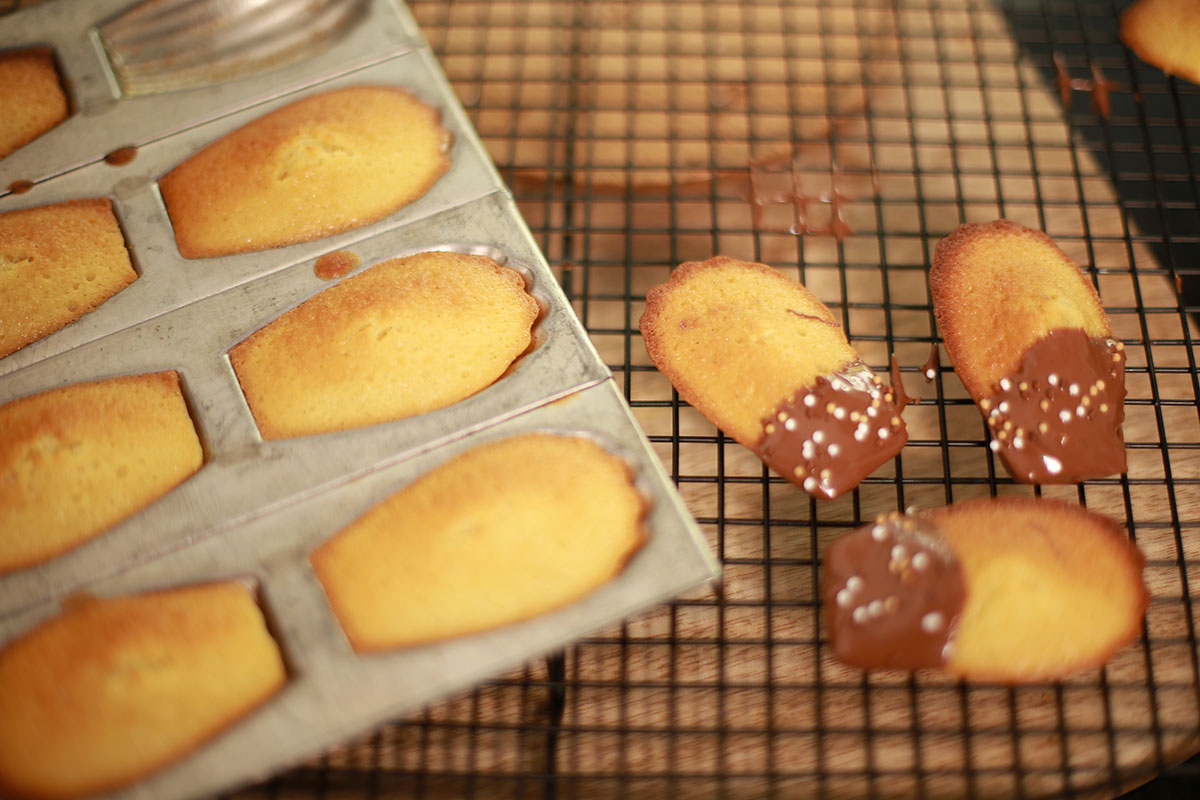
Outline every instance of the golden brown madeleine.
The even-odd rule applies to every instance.
[[[304,98],[264,116],[208,146],[162,178],[160,186],[181,255],[189,259],[261,250],[316,239],[370,224],[389,215],[423,195],[449,168],[449,132],[442,127],[439,111],[402,90],[383,86],[362,86],[334,90]]]
[[[822,594],[826,626],[835,657],[853,667],[906,669],[939,668],[968,680],[1017,683],[1054,680],[1104,663],[1139,633],[1149,597],[1142,578],[1144,556],[1114,520],[1074,504],[1048,499],[992,498],[909,514],[892,513],[836,539],[824,553]]]
[[[203,453],[175,372],[162,372],[74,384],[12,401],[0,407],[0,573],[38,564],[90,540],[161,497],[200,468]]]
[[[799,283],[768,266],[717,256],[707,261],[684,263],[674,270],[668,282],[650,290],[640,327],[650,359],[677,389],[681,397],[731,437],[755,452],[772,469],[816,497],[832,499],[854,488],[866,475],[899,452],[908,438],[893,391],[859,359],[829,309]]]
[[[69,114],[68,100],[61,84],[52,53],[46,48],[29,49],[0,53],[0,130],[0,160],[32,141],[63,121]]]
[[[229,351],[232,363],[263,438],[274,439],[344,430],[417,415],[453,404],[493,384],[530,346],[540,306],[527,292],[522,275],[487,258],[450,252],[430,252],[383,262],[324,291],[264,327]]]
[[[480,446],[436,468],[366,513],[312,553],[312,564],[353,647],[362,652],[420,644],[483,631],[539,616],[577,600],[615,577],[644,542],[645,501],[632,483],[628,465],[587,438],[540,433],[517,436]]]
[[[1178,75],[1195,83],[1200,83],[1200,5],[1190,0],[1137,0],[1122,13],[1120,23],[1120,39],[1144,61],[1161,69],[1168,74]]]
[[[0,792],[28,798],[70,798],[90,795],[127,785],[177,760],[269,699],[284,686],[286,678],[280,653],[267,628],[252,591],[239,582],[225,582],[125,597],[68,600],[63,614],[48,620],[0,650]]]
[[[124,237],[107,198],[94,198],[0,213],[0,358],[59,329],[91,311],[133,282],[138,277],[132,266]]]
[[[964,224],[938,244],[928,278],[938,324],[955,371],[986,419],[993,439],[991,446],[1015,480],[1030,483],[1071,483],[1126,471],[1126,456],[1120,426],[1124,416],[1124,346],[1114,339],[1097,293],[1079,268],[1043,233],[1003,219],[989,224]]]

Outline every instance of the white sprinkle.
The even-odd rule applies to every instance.
[[[998,405],[997,409],[1000,413],[1004,414],[1008,413],[1010,407],[1008,401],[1003,401]]]
[[[1071,419],[1071,415],[1070,411],[1064,409],[1059,413],[1059,417],[1063,423],[1068,423]]]
[[[922,617],[921,624],[922,630],[927,633],[935,633],[939,631],[944,627],[945,619],[943,615],[939,612],[929,612]]]
[[[804,397],[803,402],[805,406],[810,408],[815,406],[817,402],[817,399],[815,395],[810,393]]]
[[[1024,441],[1022,437],[1017,436],[1013,438],[1012,445],[1014,449],[1018,450],[1023,449],[1024,445]]]
[[[836,457],[840,451],[840,446],[836,443],[831,443],[828,448],[828,453],[830,457]]]
[[[878,412],[876,407],[870,406],[872,407],[868,407],[866,412],[869,417],[873,418],[877,416]]]
[[[927,553],[923,552],[918,552],[912,557],[911,564],[913,568],[918,571],[922,571],[929,566],[929,557]]]
[[[1046,468],[1050,474],[1059,474],[1062,470],[1062,463],[1056,458],[1049,455],[1043,455],[1043,461]]]
[[[1079,405],[1076,409],[1076,415],[1083,418],[1086,414],[1087,409],[1083,405]]]
[[[867,437],[869,433],[867,429],[860,427],[856,429],[854,435],[854,439],[860,442],[864,441]]]
[[[847,589],[841,589],[836,596],[836,601],[838,606],[844,608],[851,606],[853,603],[853,594]]]
[[[849,578],[846,583],[846,589],[854,593],[856,593],[862,590],[864,586],[863,579],[859,576],[856,575]]]
[[[784,424],[784,429],[790,432],[795,431],[798,424],[795,419],[796,418],[789,417]]]
[[[925,370],[925,375],[928,380],[933,380],[936,376],[936,371],[932,368]]]
[[[812,460],[815,455],[815,447],[811,440],[806,440],[802,443],[801,450],[801,454],[804,459],[808,460]]]
[[[907,549],[902,545],[896,544],[891,550],[890,555],[892,560],[901,560],[907,556]]]
[[[1006,378],[1002,378],[1000,382],[1000,388],[1004,391],[1010,390],[1012,385],[1010,380]]]
[[[1073,383],[1068,387],[1068,391],[1071,396],[1078,396],[1080,389],[1079,384]]]
[[[998,440],[993,440],[989,443],[989,447],[992,452],[998,452],[1000,445]]]
[[[814,432],[812,439],[814,443],[819,444],[823,442],[825,438],[824,432],[818,430]]]
[[[852,618],[854,622],[862,624],[867,621],[867,611],[865,607],[859,605],[852,613]]]
[[[872,538],[876,541],[882,542],[887,538],[888,534],[887,528],[882,525],[875,525],[872,529]]]
[[[811,492],[818,488],[818,483],[817,479],[810,476],[803,481],[803,488],[807,491]]]
[[[1047,378],[1049,385],[1053,386],[1057,386],[1059,382],[1059,379],[1056,373],[1051,373]]]
[[[989,416],[993,418],[999,417],[1000,413],[1000,409],[997,407],[990,412]]]
[[[883,611],[883,602],[877,599],[870,602],[867,607],[867,614],[872,617],[877,617],[881,615]]]
[[[835,408],[834,415],[835,419],[841,420],[846,418],[847,414],[846,409],[842,407]]]
[[[881,440],[887,439],[890,433],[887,428],[880,428],[878,431],[878,435]]]

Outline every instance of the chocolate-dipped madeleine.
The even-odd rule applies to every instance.
[[[823,561],[822,594],[826,631],[836,659],[857,668],[940,669],[966,679],[1018,683],[1056,679],[1103,663],[1138,634],[1149,597],[1141,576],[1145,558],[1114,520],[1074,504],[1051,499],[990,498],[909,514],[893,513],[837,538],[827,549]]]
[[[828,308],[800,283],[767,266],[718,256],[703,262],[686,262],[673,271],[668,282],[650,290],[640,327],[651,362],[671,381],[683,399],[735,440],[754,451],[770,468],[817,498],[833,499],[850,490],[902,448],[908,438],[900,406],[890,386],[861,361]]]
[[[1098,296],[1077,265],[1045,234],[1003,219],[989,224],[964,224],[937,245],[929,279],[937,322],[956,372],[984,416],[992,438],[991,446],[1015,480],[1027,483],[1069,483],[1126,472],[1126,455],[1121,430],[1125,392],[1123,344],[1115,340]]]

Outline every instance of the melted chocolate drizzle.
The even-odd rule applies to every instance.
[[[1073,90],[1086,91],[1090,93],[1091,101],[1090,108],[1105,118],[1109,117],[1111,109],[1111,91],[1120,88],[1119,84],[1105,78],[1096,64],[1090,64],[1092,79],[1072,79],[1067,71],[1065,59],[1058,53],[1053,56],[1056,72],[1056,81],[1062,104],[1069,109]]]
[[[898,362],[894,353],[890,357],[890,376],[892,383],[892,387],[897,407],[901,412],[908,404],[918,404],[921,398],[913,398],[908,395],[903,384],[900,368]]]
[[[992,434],[991,446],[1015,480],[1027,483],[1052,484],[1071,483],[1126,472],[1126,456],[1121,430],[1125,392],[1123,344],[1114,340],[1090,337],[1081,329],[1061,329],[1052,331],[1027,350],[1017,371],[1001,380],[991,396],[978,402]]]
[[[853,362],[832,375],[819,377],[815,385],[803,388],[763,421],[764,436],[753,450],[772,469],[816,498],[833,499],[852,489],[876,468],[899,452],[907,440],[907,434],[892,387],[886,386],[863,362]]]
[[[928,359],[922,367],[922,373],[927,383],[929,383],[935,380],[940,369],[940,351],[937,343],[931,344],[931,351]]]
[[[942,667],[952,654],[954,631],[966,597],[965,582],[960,564],[934,524],[921,515],[906,515],[895,512],[837,538],[829,547],[824,557],[822,598],[828,633],[835,657],[847,665],[863,668],[921,669]]]

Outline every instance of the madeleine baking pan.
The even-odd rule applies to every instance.
[[[19,636],[77,594],[108,596],[227,578],[243,579],[255,587],[290,670],[284,693],[174,766],[114,796],[181,797],[212,793],[261,777],[378,724],[710,580],[718,568],[581,325],[403,4],[377,0],[311,58],[226,82],[151,94],[127,94],[105,50],[101,29],[127,3],[89,3],[85,22],[76,3],[48,1],[4,18],[0,48],[51,45],[72,101],[72,117],[0,163],[0,185],[20,190],[0,194],[0,212],[87,197],[110,198],[138,276],[130,286],[76,322],[0,360],[0,403],[80,381],[176,369],[205,454],[202,468],[175,490],[97,538],[49,562],[0,576],[0,643]],[[373,656],[353,655],[306,561],[308,552],[371,505],[459,452],[510,433],[535,430],[585,435],[626,462],[649,506],[647,544],[617,578],[580,602],[529,622],[444,643]],[[415,417],[335,434],[263,441],[228,360],[231,346],[332,284],[313,268],[323,254],[348,250],[362,260],[350,277],[384,260],[430,250],[481,254],[518,271],[542,308],[531,349],[497,382],[460,403]],[[191,260],[180,257],[156,181],[203,146],[279,106],[330,88],[362,84],[396,85],[439,109],[450,136],[451,168],[424,196],[380,222],[324,239],[254,253]],[[132,158],[104,158],[123,146],[137,148]]]

